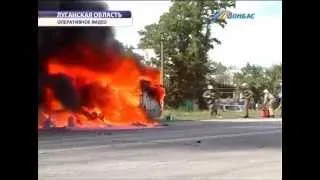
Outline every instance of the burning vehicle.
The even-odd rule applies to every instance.
[[[159,70],[143,65],[139,60],[123,55],[123,50],[113,36],[113,31],[111,27],[52,27],[48,28],[42,27],[38,27],[39,91],[39,108],[38,112],[39,116],[39,128],[65,127],[73,127],[96,128],[110,126],[135,125],[153,126],[159,124],[154,118],[161,116],[161,109],[164,97],[164,89],[160,83],[160,74]],[[101,2],[59,1],[51,2],[39,1],[39,8],[42,10],[50,9],[79,10],[106,10],[107,6],[105,2]]]

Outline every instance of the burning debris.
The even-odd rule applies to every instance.
[[[147,67],[140,64],[134,59],[115,54],[105,54],[98,57],[96,53],[88,48],[76,46],[74,49],[69,49],[65,52],[52,57],[48,61],[48,74],[52,76],[58,75],[62,75],[68,78],[76,94],[80,101],[81,108],[76,111],[65,107],[53,92],[50,86],[46,87],[46,91],[43,103],[40,105],[43,113],[51,120],[56,127],[101,127],[109,125],[117,126],[124,125],[147,126],[157,124],[156,121],[152,120],[145,110],[148,105],[144,104],[141,98],[144,94],[158,103],[159,110],[164,96],[164,92],[162,88],[159,84],[160,74],[158,70]],[[53,127],[53,125],[45,125],[50,120],[40,119],[40,123],[43,123],[43,127]],[[79,52],[84,54],[79,56]],[[141,84],[144,84],[142,89]]]
[[[43,127],[46,129],[54,128],[55,127],[54,120],[53,120],[49,117],[45,119],[44,118]]]
[[[152,116],[160,116],[161,110],[161,106],[164,96],[164,90],[160,83],[160,72],[156,69],[144,66],[137,60],[133,58],[124,56],[118,42],[114,39],[111,27],[75,27],[73,28],[39,28],[39,115],[39,128],[66,127],[93,128],[128,125],[151,126],[158,125],[157,121],[152,120]],[[69,1],[57,1],[61,8],[78,9],[90,7],[92,9],[107,9],[105,2],[95,3],[81,3],[71,0]],[[152,109],[150,106],[156,106],[157,112],[149,113]],[[144,96],[148,97],[148,101],[152,101],[153,105],[146,103]],[[43,4],[39,3],[40,9]]]
[[[76,125],[76,124],[75,120],[73,116],[70,116],[68,120],[68,125],[66,126],[71,127],[75,127]]]

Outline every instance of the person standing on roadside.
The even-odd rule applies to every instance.
[[[280,82],[280,91],[278,95],[279,101],[279,105],[276,110],[280,110],[281,112],[280,113],[280,117],[282,117],[282,82]]]
[[[242,93],[242,97],[245,101],[244,105],[245,111],[245,116],[244,114],[243,118],[248,118],[249,116],[249,107],[251,100],[253,96],[253,92],[249,89],[249,85],[247,83],[243,83],[241,86]]]
[[[207,90],[203,92],[203,97],[205,100],[210,111],[210,115],[213,116],[213,115],[221,117],[220,116],[222,115],[219,115],[218,110],[219,105],[218,104],[218,98],[219,100],[218,92],[214,89],[212,85],[208,85]]]
[[[274,114],[274,109],[273,107],[276,101],[275,97],[266,89],[263,91],[264,95],[264,103],[263,103],[265,107],[267,107],[269,111],[269,117],[273,118],[275,117]]]

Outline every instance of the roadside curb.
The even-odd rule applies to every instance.
[[[254,118],[256,119],[251,118],[253,119],[244,119],[241,118],[237,119],[218,119],[204,120],[200,120],[198,121],[205,122],[281,122],[282,120],[282,118],[265,119],[260,119]]]

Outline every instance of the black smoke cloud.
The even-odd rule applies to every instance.
[[[44,99],[44,91],[45,87],[51,87],[56,98],[60,100],[63,105],[67,108],[74,111],[78,111],[81,104],[80,99],[71,83],[71,80],[63,74],[51,75],[48,74],[47,65],[48,56],[49,57],[59,52],[59,51],[79,42],[85,42],[91,45],[93,48],[103,50],[112,47],[117,49],[121,52],[120,47],[114,38],[113,29],[110,27],[70,27],[66,28],[60,27],[38,27],[38,48],[39,82],[39,99],[38,103],[41,104]],[[66,10],[108,10],[107,4],[103,1],[99,2],[95,1],[87,1],[85,2],[77,0],[67,0],[50,1],[50,2],[42,0],[43,1],[38,1],[39,10],[57,10],[61,9]]]

